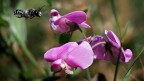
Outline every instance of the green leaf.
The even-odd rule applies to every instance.
[[[14,34],[15,36],[16,34],[16,36],[20,42],[19,43],[24,46],[25,46],[26,40],[27,36],[26,38],[27,34],[26,24],[26,20],[23,18],[17,18],[15,15],[11,14],[11,19],[9,20],[10,24],[10,29],[11,33],[14,33],[12,34],[10,34],[13,41],[17,42],[18,41],[14,39],[13,35]],[[16,8],[19,9],[24,9],[25,5],[24,1],[20,1],[20,2]]]
[[[0,18],[0,28],[1,26],[8,27],[9,25],[8,21],[7,21],[1,17]]]
[[[88,9],[83,10],[86,14],[88,11]]]
[[[3,8],[4,10],[3,6],[3,2],[5,1],[1,0],[0,5],[0,16],[3,12]]]
[[[59,38],[59,42],[60,44],[64,44],[70,41],[72,34],[73,33],[64,33],[62,34],[61,34]]]
[[[123,44],[127,31],[129,26],[129,22],[127,22],[125,26],[125,30],[122,36],[122,42]]]
[[[52,1],[54,0],[47,0],[48,5],[50,8],[51,10],[53,8]]]
[[[144,51],[144,46],[138,55],[134,60],[134,61],[130,67],[126,72],[123,77],[123,80],[121,81],[127,81],[127,78],[130,73],[131,70],[134,65],[138,60],[141,55],[142,55]]]
[[[30,61],[38,70],[41,74],[45,75],[46,74],[44,70],[45,69],[43,69],[38,65],[36,60],[35,59],[33,55],[28,49],[26,46],[27,33],[26,24],[26,20],[23,18],[19,18],[15,17],[12,13],[11,18],[9,21],[10,23],[10,31],[11,31],[10,35],[13,41],[17,43],[18,43],[18,44],[22,49],[23,50],[25,55],[27,56]],[[17,7],[19,9],[24,9],[25,5],[24,1],[20,1],[20,2]]]
[[[116,8],[115,4],[115,0],[110,0],[112,11],[116,24],[118,30],[117,30],[119,33],[120,41],[122,37],[121,36],[121,31],[120,26],[118,20]]]

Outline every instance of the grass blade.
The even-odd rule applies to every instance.
[[[123,77],[123,80],[121,81],[126,81],[126,79],[132,68],[141,55],[143,53],[144,49],[144,46],[142,49],[136,58],[135,58],[133,63],[132,64]]]
[[[126,35],[128,28],[130,23],[128,21],[125,26],[125,30],[122,36],[122,44],[124,42]]]
[[[88,67],[86,70],[86,76],[88,81],[92,81],[91,78],[90,72]]]
[[[115,1],[114,0],[110,0],[112,11],[112,12],[114,16],[115,21],[118,28],[119,36],[121,41],[122,36],[121,38],[121,31],[120,27],[117,16],[116,10]]]

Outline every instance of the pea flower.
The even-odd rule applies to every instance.
[[[88,42],[84,41],[79,44],[75,42],[70,42],[58,47],[54,48],[51,49],[47,51],[44,55],[44,59],[49,62],[51,62],[51,71],[55,72],[60,71],[63,69],[68,74],[73,74],[73,70],[72,72],[73,69],[78,67],[82,69],[85,69],[89,67],[93,62],[93,56],[94,54],[91,47]]]
[[[106,50],[105,45],[106,45],[106,41],[102,36],[96,35],[97,36],[93,36],[91,39],[91,43],[90,44],[92,47],[94,54],[95,59],[98,60],[109,60],[109,56],[106,54]]]
[[[50,13],[51,17],[49,21],[50,21],[50,24],[52,28],[54,31],[54,32],[59,33],[61,33],[73,31],[80,28],[79,27],[78,25],[79,25],[85,28],[89,28],[91,27],[87,24],[86,23],[86,13],[82,11],[75,11],[62,16],[60,14],[57,10],[53,9],[50,11]]]
[[[108,49],[109,52],[106,53],[109,53],[109,56],[112,52],[112,56],[115,62],[116,62],[118,58],[118,54],[121,53],[120,60],[120,62],[126,63],[129,62],[132,57],[132,51],[129,49],[124,50],[122,46],[121,45],[119,38],[110,30],[108,31],[109,30],[105,30],[105,35],[106,35],[108,39],[106,49]]]
[[[108,39],[108,40],[105,39],[101,36],[97,35],[92,37],[88,37],[87,40],[90,44],[94,53],[94,58],[97,60],[113,60],[116,64],[116,62],[118,58],[119,53],[121,53],[120,60],[122,63],[126,63],[129,62],[132,57],[132,51],[129,49],[124,50],[122,46],[121,45],[119,38],[111,31],[109,30],[110,31],[105,30],[105,33]],[[87,39],[82,40],[84,41]]]

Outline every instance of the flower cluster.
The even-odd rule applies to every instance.
[[[104,37],[98,35],[92,36],[94,37],[89,37],[79,42],[69,42],[61,46],[53,48],[47,51],[44,55],[44,59],[49,62],[51,62],[51,71],[56,72],[63,70],[65,70],[65,72],[69,74],[73,74],[73,69],[78,67],[82,69],[86,69],[87,68],[92,64],[94,59],[99,60],[104,60],[113,61],[115,64],[118,59],[119,54],[120,56],[120,62],[125,63],[129,62],[132,57],[132,51],[129,49],[124,50],[118,37],[110,30],[105,30],[105,34],[107,38],[106,40]],[[79,25],[85,28],[89,28],[91,27],[87,24],[86,23],[86,13],[82,11],[77,11],[69,13],[63,16],[61,16],[57,10],[53,9],[52,9],[50,13],[51,14],[50,23],[53,30],[57,33],[71,32],[77,29],[79,29]]]
[[[91,37],[90,38],[89,36],[88,41],[92,43],[90,43],[93,50],[95,59],[100,60],[111,60],[115,62],[116,64],[118,57],[119,53],[120,55],[120,62],[125,63],[129,62],[132,57],[132,51],[129,49],[124,50],[122,46],[121,45],[120,41],[116,35],[110,30],[109,31],[105,30],[105,34],[108,40],[105,39],[101,36],[95,35],[97,36]]]

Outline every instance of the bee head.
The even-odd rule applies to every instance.
[[[38,13],[39,18],[41,15],[42,17],[42,12],[40,10]]]
[[[39,10],[35,10],[34,13],[36,16],[40,17],[42,14],[43,13]]]

